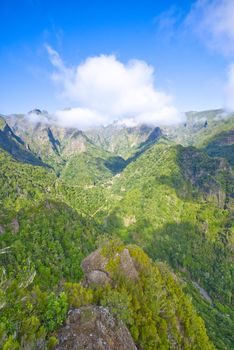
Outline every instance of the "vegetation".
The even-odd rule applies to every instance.
[[[71,157],[63,169],[61,173],[61,179],[68,184],[82,187],[92,186],[109,179],[118,172],[121,171],[125,164],[124,160],[120,157],[115,157],[111,155],[107,152],[101,151],[91,146],[89,149],[81,153]]]
[[[234,132],[232,129],[227,131],[223,131],[206,140],[204,149],[210,156],[215,157],[222,157],[226,159],[233,168],[234,164]]]
[[[94,300],[104,306],[109,307],[113,314],[120,318],[129,328],[134,340],[139,347],[147,350],[162,349],[214,349],[213,345],[209,342],[202,319],[197,316],[189,299],[183,292],[179,281],[176,276],[171,273],[165,264],[154,264],[148,257],[139,247],[130,245],[126,247],[120,243],[115,241],[109,241],[102,249],[102,254],[108,258],[107,269],[113,283],[101,288],[93,289]],[[131,277],[131,271],[127,272],[123,268],[121,259],[122,253],[127,251],[130,253],[130,258],[134,263],[133,269],[136,269],[138,275],[134,278]]]
[[[65,320],[68,309],[93,303],[109,307],[114,315],[127,325],[136,343],[143,349],[214,349],[206,334],[205,325],[209,337],[218,349],[232,349],[233,345],[233,239],[233,200],[234,186],[232,168],[233,164],[232,139],[233,119],[218,118],[220,110],[206,115],[207,126],[202,115],[189,114],[187,125],[172,129],[164,129],[171,141],[161,136],[161,131],[147,127],[125,128],[114,127],[86,135],[76,130],[65,130],[41,124],[24,129],[17,128],[17,117],[6,137],[6,122],[0,117],[0,132],[4,141],[0,145],[0,349],[51,349],[57,345],[56,332]],[[113,240],[102,248],[102,255],[108,259],[108,273],[114,283],[98,288],[85,287],[80,282],[83,277],[81,261],[96,248],[97,243],[114,236],[120,237],[128,246]],[[138,272],[137,282],[122,273],[118,255],[127,248]],[[191,144],[199,147],[175,145],[174,141],[187,144],[190,138]],[[125,161],[110,150],[129,158]],[[133,244],[141,246],[150,258],[139,248]],[[23,116],[19,123],[25,123]],[[38,140],[43,140],[41,146]]]
[[[233,315],[232,310],[233,284],[232,243],[233,200],[230,195],[233,191],[233,180],[231,170],[225,162],[207,157],[204,153],[191,148],[158,144],[146,152],[126,168],[119,178],[115,179],[112,189],[112,204],[115,197],[115,203],[112,212],[108,217],[108,223],[112,231],[119,235],[127,242],[134,242],[144,247],[148,254],[154,259],[168,262],[178,273],[184,271],[186,276],[186,280],[195,281],[208,292],[213,301],[213,312],[227,319]],[[222,328],[221,333],[228,329],[230,335],[233,331],[233,321],[220,323],[220,317],[206,318],[212,340],[219,343],[224,340],[222,334],[216,332],[217,328]],[[199,308],[202,315],[204,308]]]

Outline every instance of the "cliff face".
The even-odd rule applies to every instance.
[[[0,115],[0,149],[5,151],[10,154],[14,159],[19,161],[20,162],[28,163],[34,165],[41,166],[45,166],[46,164],[42,162],[42,160],[30,151],[30,150],[25,143],[20,137],[16,135],[10,127]]]
[[[58,350],[79,350],[83,349],[90,350],[137,350],[132,338],[128,330],[125,325],[112,316],[108,309],[100,306],[86,306],[78,309],[70,310],[65,326],[60,329],[58,336],[59,344],[56,348]]]

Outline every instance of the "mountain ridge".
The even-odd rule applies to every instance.
[[[170,338],[167,332],[174,328],[178,349],[182,349],[183,336],[186,342],[182,327],[177,328],[170,318],[163,320],[159,313],[160,322],[154,319],[153,323],[146,323],[152,318],[150,314],[141,324],[136,315],[132,325],[122,310],[130,306],[130,313],[143,307],[140,297],[132,292],[129,280],[123,284],[122,272],[117,269],[120,259],[125,270],[128,257],[121,258],[122,251],[129,249],[137,260],[146,281],[150,270],[145,252],[159,268],[160,261],[166,263],[173,272],[168,272],[163,268],[162,280],[176,278],[184,287],[183,298],[191,297],[196,312],[188,332],[199,334],[200,321],[196,318],[197,313],[203,318],[208,336],[218,350],[232,349],[233,340],[233,314],[232,307],[233,285],[232,272],[234,192],[232,144],[234,124],[232,115],[226,119],[219,118],[220,111],[211,111],[205,121],[203,111],[198,118],[195,112],[189,115],[189,125],[172,127],[150,127],[145,125],[132,128],[116,125],[108,126],[105,138],[97,140],[100,131],[87,132],[72,128],[64,128],[39,122],[27,124],[27,116],[0,117],[0,137],[7,142],[7,148],[0,143],[0,260],[2,269],[3,282],[0,287],[0,303],[3,307],[0,316],[0,345],[10,349],[30,348],[53,348],[57,344],[56,333],[66,319],[68,307],[82,307],[94,302],[99,306],[107,306],[115,316],[127,321],[132,338],[144,348],[155,349],[154,338],[160,339],[159,349],[169,349]],[[105,283],[97,290],[81,284],[83,273],[80,265],[82,260],[99,246],[105,247],[103,251],[108,263],[108,272],[95,260],[97,269],[89,276],[89,280],[109,275],[118,290],[105,289]],[[162,295],[157,288],[151,289],[150,282],[147,288],[152,305]],[[178,290],[174,283],[166,302],[174,310],[172,303]],[[199,335],[194,345],[187,343],[188,348],[203,350],[202,341]],[[23,158],[25,149],[38,164]],[[129,244],[141,246],[145,253],[136,248],[125,248]],[[21,152],[17,159],[12,144]],[[11,307],[17,301],[18,311]],[[45,112],[36,111],[38,117]],[[107,151],[107,147],[112,147],[113,152]]]

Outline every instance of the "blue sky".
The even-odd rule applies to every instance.
[[[0,25],[0,113],[26,112],[31,109],[38,108],[54,111],[66,107],[86,107],[79,94],[71,97],[67,91],[65,85],[61,80],[66,78],[60,72],[59,79],[50,78],[58,68],[51,61],[51,56],[48,52],[47,45],[58,54],[65,67],[77,67],[88,58],[103,55],[114,55],[117,61],[124,65],[133,59],[144,61],[148,65],[154,67],[154,83],[158,91],[173,95],[173,104],[179,111],[208,109],[222,107],[225,103],[226,86],[228,82],[228,71],[233,57],[229,50],[225,51],[219,41],[219,34],[204,17],[217,7],[217,1],[191,1],[181,0],[176,1],[122,0],[115,1],[98,0],[94,1],[82,0],[1,0],[0,5],[1,20]],[[204,25],[200,28],[200,18]],[[219,0],[225,4],[229,1]],[[206,33],[203,38],[203,28]],[[212,42],[210,46],[209,37]]]

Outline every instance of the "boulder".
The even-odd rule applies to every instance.
[[[65,325],[57,332],[58,344],[56,350],[117,350],[137,350],[131,335],[125,325],[121,322],[114,318],[107,308],[99,306],[87,306],[76,309],[70,311]]]
[[[93,270],[95,271],[88,272],[85,277],[85,285],[90,286],[101,285],[105,285],[109,283],[111,283],[111,279],[107,273],[103,271],[97,270]]]
[[[81,265],[85,275],[84,283],[86,286],[103,285],[107,284],[112,282],[111,275],[106,267],[110,259],[114,259],[119,258],[119,265],[120,271],[123,275],[132,280],[136,280],[138,277],[138,273],[134,265],[134,261],[130,255],[129,250],[126,248],[116,254],[110,258],[102,255],[101,248],[92,253],[87,257],[83,261]]]
[[[103,256],[100,249],[98,249],[85,258],[82,262],[81,266],[83,270],[86,274],[94,270],[96,270],[105,271],[105,267],[108,261],[108,259]]]

